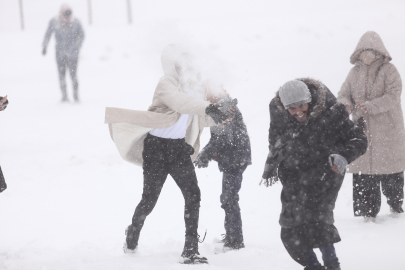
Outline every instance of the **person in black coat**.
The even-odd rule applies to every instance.
[[[211,93],[207,94],[207,98],[210,102],[219,105],[222,111],[228,115],[232,119],[229,125],[219,125],[211,127],[211,138],[209,142],[199,154],[194,164],[200,168],[208,166],[209,161],[214,160],[218,162],[219,171],[223,172],[222,189],[222,193],[220,197],[221,205],[225,212],[225,220],[224,225],[226,233],[222,241],[224,244],[224,251],[245,248],[244,243],[242,227],[242,222],[239,204],[239,191],[240,191],[244,172],[251,163],[251,149],[249,136],[241,113],[237,106],[237,99],[233,100],[225,93],[215,95]]]
[[[290,81],[283,85],[270,103],[269,155],[267,159],[262,179],[268,187],[279,179],[283,186],[281,195],[282,209],[279,222],[281,226],[281,239],[290,256],[307,270],[314,269],[325,269],[318,261],[312,249],[320,247],[326,269],[340,269],[340,264],[333,245],[341,240],[338,232],[334,224],[333,212],[338,194],[343,181],[347,165],[365,153],[367,146],[367,139],[363,131],[352,122],[344,105],[338,102],[336,98],[324,84],[312,79],[307,78]]]

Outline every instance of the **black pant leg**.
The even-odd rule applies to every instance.
[[[353,202],[354,214],[355,216],[376,217],[380,210],[381,204],[381,195],[380,186],[381,176],[377,175],[353,174]]]
[[[400,172],[402,173],[389,174],[385,175],[384,174],[381,180],[382,190],[383,194],[387,197],[387,203],[395,210],[397,210],[401,209],[403,203],[404,195],[404,172]]]
[[[224,225],[227,237],[228,237],[233,241],[239,242],[243,242],[243,235],[241,213],[239,205],[239,191],[240,191],[243,178],[243,173],[247,166],[247,164],[239,166],[239,165],[223,170],[222,193],[220,197],[221,205],[225,212],[225,218]]]
[[[143,157],[144,160],[143,165],[143,169],[144,181],[143,192],[141,200],[135,210],[132,220],[132,224],[139,233],[142,228],[146,218],[152,211],[156,204],[167,176],[168,172],[165,160],[158,154],[164,150],[160,149],[156,149],[157,144],[153,141],[145,139]]]
[[[195,171],[193,164],[189,155],[187,154],[182,154],[174,161],[170,167],[170,174],[180,189],[183,195],[185,201],[184,216],[185,223],[186,229],[186,236],[196,237],[198,235],[197,230],[198,230],[199,212],[201,196]]]

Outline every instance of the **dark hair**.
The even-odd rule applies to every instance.
[[[70,9],[66,9],[63,13],[64,16],[66,17],[70,17],[72,13],[72,10]]]

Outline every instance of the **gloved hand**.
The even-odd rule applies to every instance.
[[[46,55],[46,48],[44,47],[42,51],[42,54],[45,55]]]
[[[196,160],[194,161],[194,165],[199,168],[204,168],[208,167],[208,164],[211,159],[206,151],[201,151],[198,155]]]
[[[228,120],[228,116],[223,112],[219,109],[221,107],[217,104],[210,104],[206,109],[205,111],[207,115],[208,115],[213,119],[216,124],[221,124],[225,121]]]
[[[347,160],[342,156],[338,154],[331,154],[329,157],[329,162],[332,167],[335,165],[336,165],[338,170],[342,175],[345,173],[346,167],[348,164]]]

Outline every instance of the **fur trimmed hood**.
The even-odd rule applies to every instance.
[[[327,93],[326,87],[319,81],[311,78],[298,78],[297,80],[304,82],[308,87],[310,91],[312,97],[312,101],[310,103],[310,111],[309,118],[311,119],[315,118],[320,115],[323,110],[325,106],[326,101]],[[287,113],[287,111],[284,107],[279,96],[279,91],[277,91],[276,96],[276,102],[278,109],[284,113]]]

